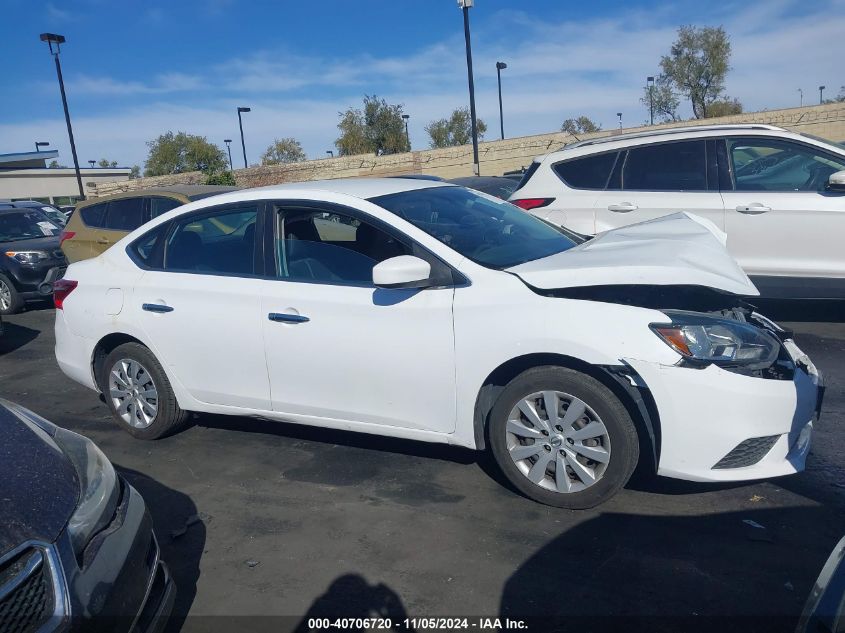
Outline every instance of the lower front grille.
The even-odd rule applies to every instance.
[[[780,435],[775,435],[755,438],[751,438],[743,441],[722,458],[717,464],[713,466],[713,469],[721,469],[738,468],[751,466],[759,462],[771,449],[777,441]]]
[[[54,598],[50,572],[44,555],[39,549],[28,548],[0,565],[0,577],[2,581],[0,588],[0,633],[27,633],[37,630],[54,615]]]

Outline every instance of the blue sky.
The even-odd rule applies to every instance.
[[[414,149],[427,147],[424,125],[468,103],[461,15],[455,0],[249,0],[185,0],[130,2],[102,0],[0,0],[0,93],[0,153],[31,149],[34,140],[44,140],[60,151],[63,164],[71,162],[54,68],[39,32],[62,32],[68,39],[61,55],[80,161],[107,157],[124,165],[143,164],[149,140],[170,129],[203,135],[222,146],[224,138],[238,139],[236,105],[253,107],[243,121],[251,164],[275,137],[293,136],[301,141],[309,157],[323,157],[337,136],[337,113],[373,93],[406,106]],[[817,85],[826,84],[832,96],[845,81],[840,54],[845,27],[845,0],[777,0],[644,2],[640,1],[478,0],[471,12],[478,110],[489,126],[488,138],[498,137],[495,61],[504,60],[505,132],[509,137],[557,130],[564,119],[585,113],[608,128],[616,125],[616,112],[622,111],[625,125],[642,124],[648,111],[638,102],[646,76],[657,72],[660,55],[667,52],[679,24],[724,25],[733,42],[733,58],[726,91],[751,110],[799,105],[798,88],[803,88],[805,103],[818,101]]]

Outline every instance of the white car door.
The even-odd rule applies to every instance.
[[[723,230],[725,225],[723,204],[716,181],[715,156],[709,157],[707,140],[703,139],[646,144],[630,148],[622,152],[605,191],[600,192],[595,201],[596,233],[682,211],[686,211],[706,218]]]
[[[166,240],[162,270],[147,270],[135,287],[132,309],[138,322],[147,335],[158,358],[171,374],[200,402],[270,411],[269,388],[262,333],[261,302],[262,279],[256,274],[255,229],[259,214],[256,202],[209,209],[176,219],[167,235],[159,238]]]
[[[278,279],[265,284],[261,301],[273,410],[290,416],[306,416],[311,423],[337,426],[338,421],[357,423],[356,430],[364,430],[363,424],[445,433],[454,432],[456,400],[452,306],[454,290],[449,287],[420,290],[376,289],[372,283],[372,268],[377,262],[410,252],[410,245],[367,222],[327,204],[314,203],[308,206],[279,206],[275,212],[276,236],[273,249]]]
[[[749,275],[760,276],[810,278],[837,278],[845,283],[845,250],[842,238],[845,233],[845,194],[827,191],[825,187],[831,174],[845,169],[845,157],[810,144],[764,136],[726,138],[730,176],[722,192],[726,210],[726,230],[728,234],[728,249]]]

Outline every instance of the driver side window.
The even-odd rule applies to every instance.
[[[824,190],[830,175],[845,168],[845,159],[840,159],[815,148],[797,143],[769,138],[756,137],[752,138],[731,138],[727,139],[731,165],[731,173],[735,191],[810,192],[819,192]]]
[[[322,211],[314,209],[283,209],[278,212],[275,249],[277,274],[280,279],[340,285],[372,285],[372,269],[377,263],[396,256],[411,254],[412,248],[379,228],[348,215],[331,211]]]

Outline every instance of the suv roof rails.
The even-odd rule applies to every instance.
[[[561,149],[569,149],[617,141],[667,135],[678,133],[718,131],[743,130],[765,130],[786,132],[784,128],[766,124],[718,124],[716,125],[705,125],[685,126],[619,134],[613,134],[599,138],[581,141],[565,145]]]

